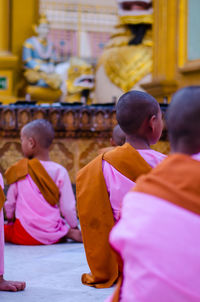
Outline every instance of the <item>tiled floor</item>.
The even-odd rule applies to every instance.
[[[0,292],[0,302],[71,302],[99,302],[103,302],[112,292],[114,288],[106,289],[97,289],[85,286],[80,281],[82,273],[89,271],[85,256],[83,245],[76,243],[66,243],[48,246],[21,246],[6,244],[5,249],[5,279],[26,281],[27,287],[25,291],[16,293],[8,292]]]

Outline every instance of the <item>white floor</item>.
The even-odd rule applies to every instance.
[[[81,274],[89,271],[85,256],[83,245],[78,243],[66,243],[48,246],[19,246],[10,244],[6,244],[5,249],[5,279],[12,280],[26,281],[27,285],[26,290],[23,292],[11,293],[13,292],[0,292],[0,302],[61,302],[86,302],[99,301],[103,302],[112,292],[114,288],[106,289],[97,289],[82,285],[81,280]]]

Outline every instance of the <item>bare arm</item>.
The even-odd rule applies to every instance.
[[[12,221],[13,220],[15,216],[15,212],[17,197],[18,193],[17,188],[17,184],[15,183],[13,184],[11,184],[8,190],[7,195],[7,199],[4,206],[6,214],[8,221]]]
[[[71,228],[76,228],[78,223],[77,223],[76,204],[75,198],[74,195],[72,188],[71,182],[67,171],[65,169],[65,174],[63,175],[62,184],[60,181],[60,187],[59,185],[60,193],[60,209],[61,213]]]

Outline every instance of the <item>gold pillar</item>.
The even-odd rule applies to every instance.
[[[13,72],[16,65],[17,59],[18,58],[11,53],[10,26],[10,9],[11,3],[9,0],[5,1],[6,0],[0,0],[0,101],[6,101],[11,99],[12,98],[13,90]]]
[[[153,50],[153,78],[152,82],[144,85],[143,86],[149,93],[153,95],[161,102],[163,102],[163,97],[169,97],[177,88],[177,84],[175,78],[176,50],[177,46],[176,41],[176,34],[177,12],[177,0],[154,0],[154,16],[153,37],[153,41],[154,45]]]
[[[143,85],[144,89],[158,99],[158,101],[163,102],[163,97],[168,97],[169,102],[172,94],[179,88],[190,85],[199,85],[200,81],[200,58],[195,60],[188,60],[188,8],[189,0],[154,0],[154,19],[153,34],[154,32],[153,41],[154,45],[153,50],[153,71],[152,82]],[[193,28],[197,36],[199,35],[199,28]]]
[[[21,61],[22,49],[22,45],[25,39],[32,35],[32,25],[37,21],[38,15],[38,0],[0,0],[0,102],[7,103],[12,102],[16,100],[16,87],[20,81],[21,77],[22,64]]]
[[[10,1],[0,0],[0,53],[4,52],[8,52],[6,51],[10,50],[9,31],[10,30],[9,26],[10,22],[9,17],[9,11]]]
[[[13,53],[18,55],[21,59],[21,54],[22,46],[23,42],[32,35],[33,35],[33,25],[37,23],[39,14],[39,0],[12,0],[12,9],[11,7],[12,15],[12,22],[11,31],[12,35],[11,37],[12,49]],[[0,0],[0,1],[4,1],[5,0]]]
[[[39,12],[39,0],[12,0],[12,9],[11,7],[12,15],[11,38],[12,52],[18,57],[18,61],[14,79],[14,92],[17,96],[17,92],[23,83],[22,82],[22,46],[25,40],[33,35],[33,25],[38,22]]]

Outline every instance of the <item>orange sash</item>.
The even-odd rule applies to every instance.
[[[8,185],[9,185],[20,180],[25,178],[28,173],[30,175],[32,179],[38,187],[45,200],[51,205],[54,206],[59,202],[59,190],[58,188],[52,179],[47,172],[38,159],[35,158],[30,160],[24,158],[9,168],[7,170],[5,173],[5,177]]]
[[[140,192],[152,195],[158,197],[176,205],[182,208],[184,208],[196,214],[200,215],[200,162],[191,158],[190,156],[182,154],[175,154],[169,156],[161,163],[147,175],[141,176],[137,182],[136,186],[131,190],[134,192]],[[124,280],[120,280],[117,285],[112,301],[112,302],[116,302],[120,301],[120,287],[123,281]]]
[[[149,175],[141,177],[138,181],[136,186],[133,191],[143,192],[161,198],[170,202],[176,205],[186,209],[192,212],[200,215],[200,162],[187,155],[181,154],[175,154],[171,155],[167,158],[153,170]]]
[[[2,187],[0,185],[0,212],[1,210],[2,209],[6,198],[5,197]]]
[[[114,225],[114,218],[102,170],[102,160],[105,160],[109,163],[122,174],[131,180],[136,181],[137,177],[145,173],[147,173],[152,169],[148,164],[133,147],[126,143],[126,144],[111,151],[100,155],[79,171],[76,184],[78,211],[86,254],[87,260],[92,274],[82,274],[82,280],[83,284],[100,288],[111,287],[118,277],[118,265],[114,254],[109,245],[108,239],[110,231]]]

